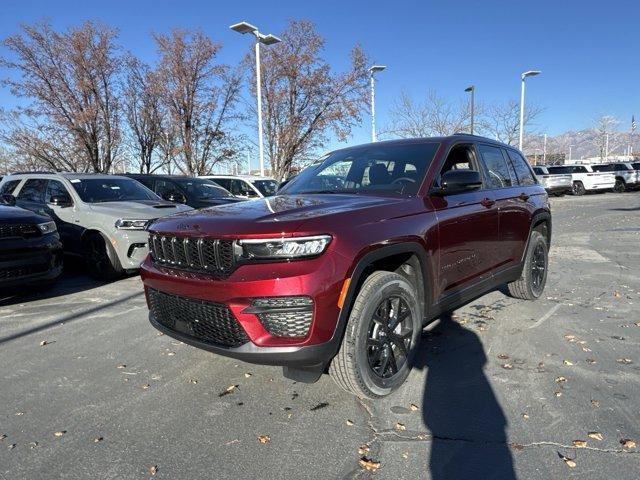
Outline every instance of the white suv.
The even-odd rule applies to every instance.
[[[548,171],[552,174],[571,174],[573,187],[572,186],[573,195],[583,195],[589,191],[604,191],[613,189],[616,183],[615,176],[611,173],[599,172],[595,172],[590,165],[561,165],[557,166],[548,166]]]
[[[248,175],[206,175],[201,177],[211,180],[215,182],[230,192],[236,197],[241,198],[260,198],[274,195],[279,184],[273,178],[260,176]]]
[[[640,174],[631,163],[613,163],[609,164],[592,165],[593,170],[599,172],[612,172],[615,176],[615,182],[614,191],[620,193],[630,189],[634,189],[640,186]]]

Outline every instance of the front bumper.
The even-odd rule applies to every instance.
[[[167,294],[191,300],[200,300],[226,305],[246,334],[249,341],[241,346],[233,348],[217,345],[170,328],[156,320],[150,312],[150,322],[160,331],[191,345],[223,355],[257,364],[310,366],[320,364],[331,358],[337,351],[342,336],[335,333],[341,309],[337,305],[343,281],[350,266],[347,260],[337,254],[326,253],[317,259],[286,262],[242,265],[225,280],[217,280],[200,275],[183,272],[154,265],[148,256],[141,266],[141,276],[147,292],[151,289]],[[304,296],[313,299],[313,319],[307,335],[301,338],[278,337],[271,334],[252,310],[252,303],[256,298]]]
[[[545,190],[549,193],[551,194],[568,193],[572,191],[572,185],[570,184],[568,185],[553,185],[545,186]]]
[[[0,241],[0,286],[6,288],[24,285],[35,285],[55,280],[62,272],[63,265],[62,258],[62,245],[57,235],[50,234],[40,237],[27,239],[23,238],[7,239]]]
[[[121,264],[124,269],[138,269],[148,253],[148,232],[140,230],[116,230],[111,241]]]

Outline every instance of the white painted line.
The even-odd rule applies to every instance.
[[[528,329],[532,329],[537,327],[547,320],[556,313],[556,311],[563,305],[559,303],[554,306],[545,314],[532,325],[528,327]]]

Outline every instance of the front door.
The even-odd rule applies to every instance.
[[[439,234],[437,295],[441,301],[444,297],[453,296],[471,284],[488,277],[496,262],[496,248],[499,232],[498,215],[493,193],[483,187],[479,190],[444,196],[430,196],[437,218]],[[457,169],[467,169],[480,171],[474,147],[470,144],[459,144],[452,147],[436,180],[439,184],[439,177],[448,170]]]
[[[78,219],[76,214],[75,205],[65,206],[58,206],[50,204],[53,196],[67,196],[70,200],[72,198],[67,189],[62,182],[55,180],[49,180],[45,193],[45,210],[55,221],[65,251],[78,254],[82,253],[81,244],[81,236],[84,229],[78,223]]]

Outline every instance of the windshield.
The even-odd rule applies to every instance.
[[[330,153],[319,165],[307,168],[282,189],[279,193],[290,194],[317,193],[350,193],[415,195],[418,191],[427,170],[439,145],[438,143],[421,143],[417,144],[377,144]]]
[[[278,186],[278,183],[274,180],[252,180],[251,183],[260,191],[263,196],[271,196],[275,194]]]
[[[634,169],[640,170],[640,162],[636,163],[634,163],[631,165],[635,168]]]
[[[111,178],[101,178],[71,179],[70,181],[76,191],[82,200],[87,203],[97,203],[123,201],[150,200],[162,200],[157,195],[137,181],[132,179],[115,177]]]
[[[176,183],[187,192],[188,196],[192,196],[200,200],[205,200],[230,197],[233,196],[226,189],[211,181],[203,179],[189,178],[183,179],[175,179]]]

